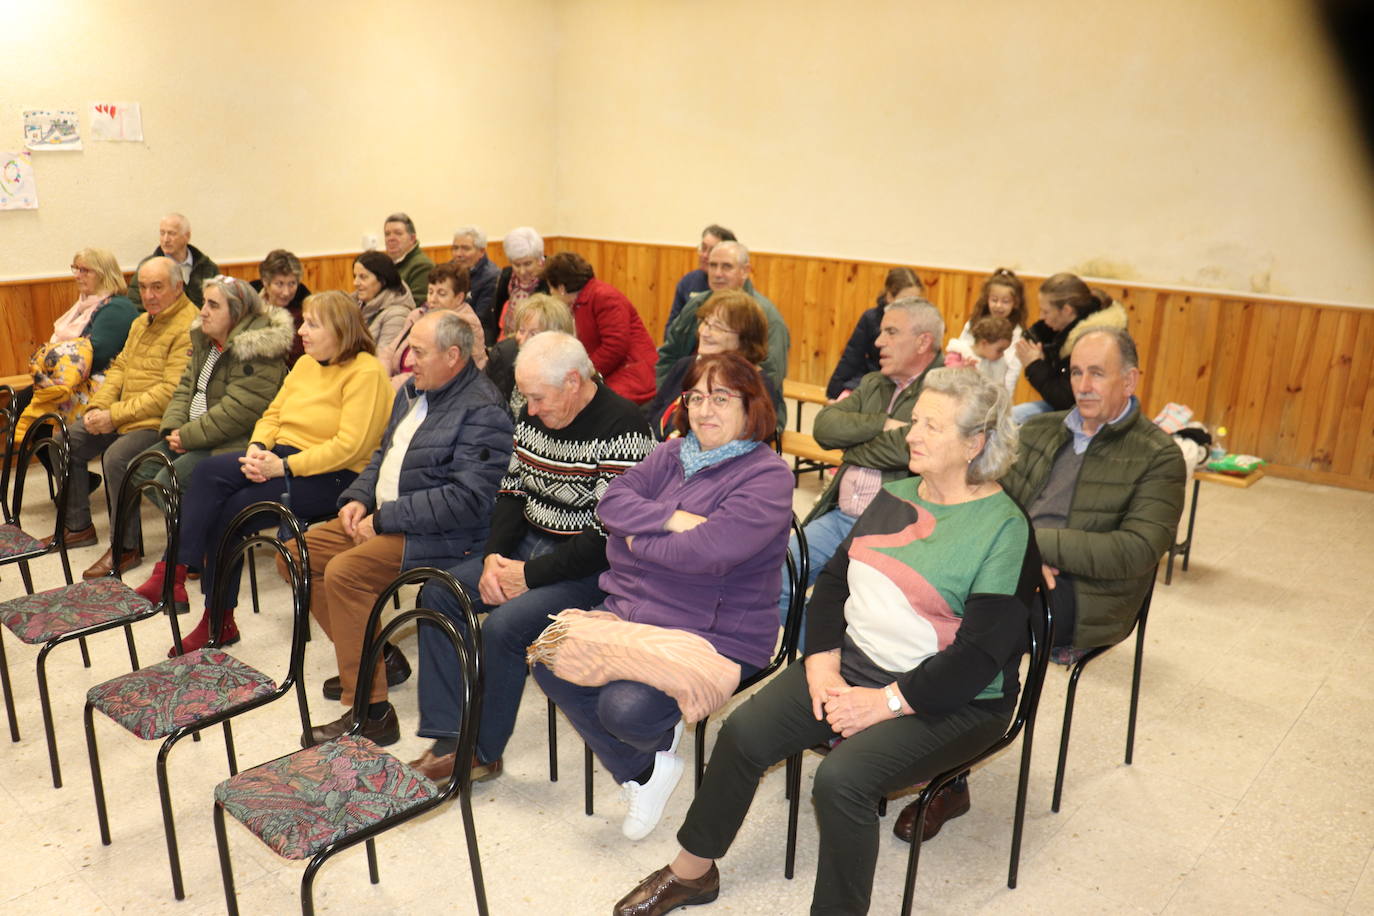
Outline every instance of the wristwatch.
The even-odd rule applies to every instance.
[[[887,707],[894,715],[899,717],[904,715],[902,699],[890,684],[882,689],[886,698]]]

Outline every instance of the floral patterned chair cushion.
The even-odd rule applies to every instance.
[[[41,541],[30,536],[15,525],[7,524],[0,524],[0,558],[7,558],[43,549]]]
[[[241,772],[215,787],[215,800],[280,856],[291,859],[307,859],[323,848],[389,816],[415,807],[441,794],[436,785],[362,736],[345,736]]]
[[[218,649],[206,647],[96,685],[88,691],[87,699],[90,704],[140,738],[147,740],[163,738],[178,728],[198,722],[211,715],[237,707],[276,690],[275,681]]]
[[[152,609],[153,605],[117,578],[101,577],[13,599],[0,604],[0,621],[26,643],[39,644],[80,629],[136,616]]]

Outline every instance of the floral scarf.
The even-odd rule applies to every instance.
[[[758,440],[736,439],[711,450],[702,450],[695,432],[688,432],[678,453],[684,472],[684,479],[688,479],[696,473],[706,468],[746,454],[761,444]]]

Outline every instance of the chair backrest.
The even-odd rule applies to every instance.
[[[13,453],[14,436],[18,417],[15,401],[15,392],[10,385],[0,385],[0,462],[0,500],[0,516],[5,522],[10,522],[9,505],[9,486]]]
[[[137,473],[146,466],[155,465],[167,473],[169,479],[175,482],[175,473],[171,459],[161,451],[145,451],[137,456],[126,470],[115,505],[115,515],[111,544],[124,544],[124,534],[132,519],[137,518],[141,510],[141,500],[145,494],[156,495],[159,500],[150,500],[163,517],[168,556],[174,559],[177,555],[179,541],[180,499],[179,487],[165,485],[155,477],[137,480],[144,475]],[[174,576],[163,576],[162,598],[165,607],[172,607]],[[122,575],[118,564],[113,564],[109,576],[118,578]]]
[[[352,734],[360,734],[366,719],[375,669],[382,649],[396,631],[411,620],[422,620],[439,627],[453,646],[463,675],[461,688],[464,711],[459,730],[455,776],[439,797],[445,799],[455,794],[470,781],[470,763],[473,758],[482,702],[481,630],[472,602],[464,587],[449,572],[433,567],[420,567],[403,572],[384,588],[375,601],[366,627],[357,684],[354,693]],[[463,620],[463,633],[447,615],[417,603],[417,607],[400,612],[377,632],[377,628],[393,597],[404,586],[421,583],[444,588],[456,598]]]
[[[42,449],[49,455],[50,469],[54,482],[54,497],[56,508],[54,543],[60,548],[65,546],[65,521],[70,470],[70,456],[69,443],[65,421],[56,413],[46,413],[34,420],[26,432],[19,449],[14,475],[14,490],[10,506],[12,514],[8,521],[19,524],[28,469],[35,455]]]
[[[799,546],[798,555],[794,557],[789,546],[785,559],[785,572],[791,581],[790,600],[780,645],[768,665],[741,681],[738,690],[742,690],[761,681],[780,669],[783,665],[794,660],[800,640],[800,629],[805,606],[805,591],[809,567],[808,549],[803,528],[794,512],[790,523],[792,535],[796,537]]]

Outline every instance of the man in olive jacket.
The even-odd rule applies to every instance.
[[[1001,485],[1028,511],[1035,529],[1055,617],[1055,661],[1066,664],[1077,659],[1069,647],[1084,649],[1115,644],[1129,633],[1160,558],[1174,540],[1183,505],[1187,471],[1183,455],[1173,440],[1144,416],[1134,393],[1140,377],[1136,347],[1125,329],[1105,328],[1083,334],[1070,357],[1070,378],[1076,405],[1073,410],[1036,415],[1021,428],[1018,458]]]
[[[906,441],[913,409],[927,372],[944,364],[938,345],[944,336],[944,320],[934,305],[921,298],[899,299],[885,308],[877,342],[880,370],[867,374],[850,396],[822,408],[815,420],[812,433],[823,448],[845,450],[842,465],[805,520],[804,529],[808,544],[809,588],[883,484],[909,475],[910,454]],[[790,601],[790,588],[785,575],[780,605],[784,617]],[[792,551],[799,549],[793,538]]]

